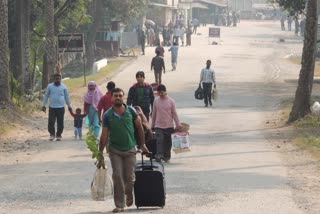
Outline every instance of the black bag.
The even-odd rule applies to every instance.
[[[147,141],[146,140],[146,144],[145,142],[147,149],[148,147],[149,152],[153,153],[151,154],[150,154],[152,159],[155,159],[155,156],[157,152],[157,140],[154,136],[153,138]],[[146,156],[149,157],[149,155]]]
[[[201,87],[201,83],[199,83],[199,87],[198,88],[195,92],[194,97],[195,95],[195,99],[201,100],[204,99],[204,95],[203,90]]]
[[[142,207],[164,207],[165,205],[166,188],[165,183],[165,178],[164,167],[161,163],[157,162],[153,162],[150,157],[150,161],[144,161],[142,153],[142,161],[136,164],[135,173],[135,177],[136,175],[134,186],[135,204],[137,208]]]

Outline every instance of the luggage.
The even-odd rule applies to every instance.
[[[150,157],[150,161],[144,161],[142,153],[142,161],[136,164],[135,174],[136,178],[134,186],[135,204],[137,208],[142,207],[164,207],[165,205],[166,188],[165,185],[165,177],[164,168],[162,164],[157,162],[153,162]]]
[[[204,95],[203,90],[201,87],[201,83],[199,83],[199,85],[197,89],[194,94],[195,98],[196,99],[200,100],[204,99]]]

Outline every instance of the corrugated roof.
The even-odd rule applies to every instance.
[[[193,2],[192,4],[192,8],[209,9],[208,8],[206,5],[202,4],[199,2]]]
[[[196,2],[205,3],[218,6],[223,7],[227,7],[227,3],[226,0],[195,0],[197,1],[193,1]]]

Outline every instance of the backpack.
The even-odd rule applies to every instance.
[[[141,118],[142,125],[144,132],[145,142],[146,142],[152,139],[153,138],[153,134],[151,129],[150,126],[149,124],[148,126],[148,122],[147,120],[144,116],[143,114],[143,116],[137,115],[138,116]],[[138,132],[134,124],[134,136],[137,143],[139,146],[139,139]],[[133,109],[133,107],[129,106],[130,113],[133,115],[136,114]],[[133,120],[133,125],[134,123],[134,118]]]
[[[199,83],[199,87],[197,89],[194,94],[195,98],[196,99],[200,100],[204,99],[204,95],[203,90],[201,87],[201,83]]]

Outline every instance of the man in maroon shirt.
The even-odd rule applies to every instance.
[[[111,99],[112,97],[111,92],[115,87],[115,83],[113,81],[109,81],[106,87],[107,89],[107,93],[103,96],[101,98],[97,107],[98,109],[99,124],[101,125],[102,123],[102,119],[101,119],[106,110],[108,110],[112,105]],[[103,114],[101,115],[102,110],[103,110]]]

